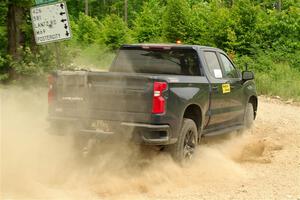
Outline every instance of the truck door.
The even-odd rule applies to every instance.
[[[212,50],[208,50],[210,51],[204,51],[204,56],[207,68],[206,70],[206,74],[208,78],[210,81],[211,86],[210,103],[210,109],[208,115],[210,116],[208,125],[207,125],[206,129],[217,129],[223,126],[228,120],[229,114],[227,106],[228,106],[227,100],[228,94],[227,81],[224,77],[220,62],[220,61],[216,52]]]
[[[230,91],[225,95],[224,96],[226,99],[226,103],[225,107],[226,107],[228,113],[227,120],[227,125],[231,124],[233,125],[242,123],[244,113],[243,98],[242,81],[241,74],[236,69],[231,61],[224,53],[221,52],[216,54],[218,55],[222,67],[224,78],[222,79],[226,80],[227,86]]]

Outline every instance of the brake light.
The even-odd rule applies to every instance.
[[[168,86],[166,82],[154,82],[153,91],[153,98],[152,113],[155,114],[160,114],[165,112],[165,99],[162,95],[162,93],[166,90]]]
[[[52,103],[54,99],[54,95],[53,86],[55,80],[53,75],[49,75],[48,78],[48,104],[51,104]]]

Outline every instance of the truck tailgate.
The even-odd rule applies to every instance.
[[[151,79],[144,76],[130,75],[121,75],[117,73],[104,73],[100,75],[98,73],[94,73],[89,75],[89,107],[92,109],[98,109],[106,111],[130,112],[141,113],[151,113],[151,106],[148,104],[151,103],[152,95],[152,83]]]
[[[151,116],[151,109],[153,90],[153,81],[150,76],[131,74],[104,72],[80,72],[62,72],[57,76],[56,95],[57,98],[56,105],[61,108],[62,112],[56,114],[66,117],[74,117],[110,120],[142,121]],[[130,119],[133,115],[135,119]]]

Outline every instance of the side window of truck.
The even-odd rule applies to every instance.
[[[220,55],[224,68],[225,76],[229,78],[239,78],[239,75],[237,71],[231,62],[224,54],[220,53]]]
[[[223,77],[221,67],[217,57],[216,53],[212,51],[205,51],[204,54],[206,62],[208,66],[210,72],[213,77],[218,78],[218,79]]]

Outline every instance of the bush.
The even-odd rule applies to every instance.
[[[230,11],[230,17],[232,21],[232,25],[231,26],[234,33],[236,37],[235,42],[233,46],[234,47],[234,51],[238,53],[238,54],[249,55],[254,55],[257,50],[261,41],[259,40],[259,36],[260,35],[256,34],[257,19],[259,12],[259,7],[255,6],[250,0],[239,0],[234,2],[234,4]]]
[[[259,94],[263,94],[273,96],[277,95],[285,99],[293,98],[295,100],[300,101],[300,87],[299,89],[300,81],[300,76],[299,72],[289,66],[289,64],[285,63],[277,63],[279,64],[274,64],[272,69],[266,72],[257,72],[256,75],[256,81],[257,89]]]
[[[121,18],[116,15],[111,15],[106,17],[103,21],[102,26],[102,34],[101,43],[105,44],[109,49],[114,50],[120,47],[122,44],[127,43],[131,41],[130,35],[130,31],[125,23]]]
[[[101,34],[101,25],[97,18],[93,18],[82,13],[80,13],[77,21],[71,20],[71,27],[74,39],[75,40],[79,43],[83,45],[87,45],[92,44],[99,40],[100,40]]]
[[[10,65],[14,70],[17,77],[24,76],[39,76],[52,70],[56,68],[55,59],[51,49],[41,46],[38,51],[34,52],[28,47],[20,47],[18,50],[21,54],[22,59],[18,61],[11,61]]]
[[[210,25],[206,22],[210,21],[210,23],[212,23],[210,20],[211,13],[211,9],[210,5],[204,2],[200,2],[192,6],[192,9],[193,13],[190,17],[190,21],[188,25],[188,31],[187,35],[186,40],[185,42],[191,44],[198,44],[210,46],[214,46],[213,37],[209,36],[208,30]]]
[[[163,7],[155,0],[149,0],[151,1],[143,3],[142,11],[136,15],[136,19],[133,22],[134,25],[133,30],[133,35],[135,39],[139,42],[143,42],[156,41],[161,37],[162,31],[162,18],[161,18],[163,11]]]
[[[190,20],[189,22],[190,16],[190,10],[188,2],[185,0],[168,0],[167,3],[163,17],[163,32],[164,36],[168,42],[172,42],[172,43],[176,42],[177,39],[184,41],[187,39],[189,26]]]
[[[9,68],[9,59],[6,57],[2,57],[0,54],[0,82],[2,82],[8,80],[9,76],[8,72]]]

